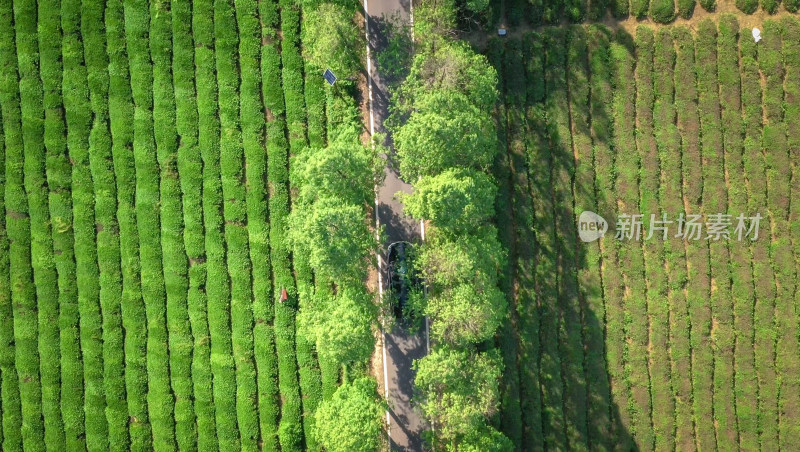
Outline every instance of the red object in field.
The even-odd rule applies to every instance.
[[[281,292],[280,301],[281,303],[286,301],[287,299],[288,301],[288,294],[285,288],[282,288]]]

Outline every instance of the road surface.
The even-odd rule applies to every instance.
[[[392,451],[423,451],[422,433],[427,426],[418,408],[412,405],[414,372],[412,368],[413,360],[424,357],[427,350],[425,333],[412,334],[397,325],[392,330],[384,333],[385,381],[387,389],[389,438]],[[365,0],[370,61],[370,128],[373,133],[386,132],[383,123],[388,113],[389,96],[387,87],[380,74],[381,68],[377,66],[375,56],[386,44],[383,32],[387,17],[393,17],[410,24],[411,12],[410,0]],[[395,199],[394,194],[401,191],[411,193],[411,186],[401,179],[391,163],[392,157],[386,154],[385,180],[383,185],[379,187],[376,201],[378,223],[384,226],[387,239],[381,261],[382,288],[387,291],[387,280],[385,270],[386,249],[389,243],[399,241],[420,242],[420,225],[403,214],[402,204]],[[391,137],[387,137],[387,145],[391,150]]]

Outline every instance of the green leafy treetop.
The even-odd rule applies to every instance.
[[[417,99],[415,110],[404,125],[394,133],[394,142],[399,160],[400,172],[409,180],[415,180],[420,177],[435,175],[455,166],[479,169],[489,168],[496,150],[496,142],[491,117],[471,103],[465,95],[456,91],[438,90],[422,95]]]
[[[502,361],[497,351],[480,352],[470,349],[452,349],[440,346],[429,355],[415,362],[417,373],[415,383],[422,393],[421,406],[427,417],[435,423],[437,436],[446,450],[475,450],[504,451],[509,450],[507,441],[488,424],[490,418],[497,413],[499,406],[499,383],[502,373]],[[489,449],[478,449],[482,446],[489,446]]]
[[[346,383],[338,388],[331,399],[322,402],[315,414],[316,425],[315,434],[318,440],[328,452],[371,452],[376,450],[380,447],[383,428],[382,416],[385,409],[385,405],[377,392],[377,385],[374,380],[367,378],[360,378],[350,383]]]
[[[414,218],[430,220],[441,232],[456,236],[473,231],[490,221],[494,213],[494,205],[497,189],[491,177],[485,173],[461,169],[453,168],[435,176],[422,178],[416,183],[414,194],[401,196],[405,211]]]
[[[303,25],[303,42],[308,44],[303,51],[305,57],[312,66],[322,69],[329,68],[340,78],[352,77],[362,68],[361,53],[365,46],[365,37],[363,33],[358,32],[358,28],[354,22],[355,14],[354,8],[349,8],[338,3],[323,2],[315,8],[308,8],[304,10],[305,14]]]
[[[322,197],[335,197],[352,204],[366,204],[371,206],[374,201],[374,186],[379,183],[382,176],[384,162],[371,147],[366,147],[355,141],[340,139],[323,149],[309,148],[297,155],[292,163],[293,178],[300,187],[298,198],[300,202],[310,204]]]
[[[316,201],[311,208],[294,209],[291,214],[290,238],[298,249],[307,252],[310,265],[317,271],[329,276],[339,285],[349,282],[360,282],[365,275],[365,263],[369,262],[377,244],[361,205],[351,204],[337,197],[326,196]]]
[[[313,304],[301,312],[298,321],[301,329],[310,333],[309,337],[315,337],[318,352],[326,362],[334,362],[341,365],[368,360],[374,350],[375,338],[372,328],[373,321],[376,317],[374,298],[363,285],[354,284],[339,290],[338,294],[328,297],[316,295]]]

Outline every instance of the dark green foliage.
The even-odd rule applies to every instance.
[[[181,185],[184,229],[183,240],[188,261],[188,315],[193,341],[191,349],[191,382],[193,386],[194,409],[197,421],[197,451],[215,451],[217,446],[212,387],[212,375],[209,367],[210,355],[207,306],[205,252],[202,203],[202,163],[198,142],[198,117],[194,70],[194,41],[192,35],[191,5],[186,0],[179,0],[172,3],[173,63],[173,74],[176,108],[176,130],[181,139],[177,152],[177,169]]]
[[[174,449],[175,443],[174,396],[171,391],[166,318],[166,302],[160,233],[161,228],[160,201],[160,182],[154,133],[154,93],[151,89],[154,79],[149,40],[150,15],[145,2],[138,0],[125,1],[125,28],[130,66],[131,88],[135,106],[133,150],[136,174],[136,214],[140,248],[141,265],[142,294],[147,317],[147,338],[148,410],[153,432],[153,448]]]
[[[630,15],[638,19],[642,19],[646,18],[650,9],[650,0],[631,0],[630,7]]]
[[[42,356],[53,356],[42,361],[40,371],[42,382],[42,412],[45,430],[44,440],[46,444],[55,448],[65,448],[65,441],[60,400],[61,391],[60,370],[60,335],[58,322],[59,298],[52,231],[48,184],[46,176],[46,156],[54,154],[63,157],[66,149],[65,128],[61,99],[60,26],[58,5],[50,2],[39,2],[38,19],[39,73],[43,112],[43,139],[36,145],[40,148],[25,156],[26,186],[31,214],[32,255],[41,257],[33,260],[34,282],[37,288],[37,305],[39,317],[39,351]]]
[[[716,6],[716,0],[699,0],[700,5],[707,11],[709,12],[713,12],[715,10]],[[771,0],[767,0],[765,1],[769,1]]]
[[[122,276],[121,271],[119,229],[116,216],[117,204],[117,195],[112,156],[108,109],[108,55],[105,48],[105,40],[102,3],[83,6],[82,31],[85,42],[85,51],[90,100],[93,116],[93,123],[89,138],[91,175],[95,188],[95,216],[97,236],[97,254],[100,273],[100,302],[103,321],[103,374],[106,396],[106,416],[109,426],[109,446],[116,450],[125,450],[129,447],[128,410],[125,393],[123,336],[120,301],[122,297]]]
[[[4,444],[21,450],[23,446],[43,446],[43,425],[41,415],[41,389],[39,383],[39,368],[36,331],[37,325],[34,293],[30,268],[30,222],[24,187],[24,160],[23,137],[25,133],[21,119],[17,53],[14,44],[15,37],[13,25],[16,21],[10,2],[5,2],[0,9],[0,16],[3,21],[2,47],[3,75],[2,97],[0,101],[2,108],[3,131],[6,142],[5,149],[5,231],[8,241],[8,247],[4,249],[4,259],[8,259],[7,314],[14,314],[6,319],[6,346],[14,346],[8,353],[6,367],[11,375],[17,374],[18,380],[9,385],[8,393],[13,408],[7,417],[4,409]],[[36,42],[29,25],[28,30],[28,41]],[[3,383],[7,383],[9,379],[4,377]],[[3,396],[7,393],[4,385]]]
[[[229,293],[229,276],[226,268],[224,236],[223,199],[220,175],[220,124],[218,116],[217,83],[215,74],[214,27],[212,21],[214,9],[212,0],[206,0],[193,3],[193,30],[195,41],[195,61],[199,124],[198,144],[201,151],[203,166],[203,206],[207,260],[207,280],[215,282],[206,284],[209,328],[211,343],[211,364],[216,421],[219,449],[238,449],[240,444],[236,420],[236,386],[230,334]]]
[[[178,447],[182,450],[195,449],[197,440],[196,421],[193,403],[193,390],[191,376],[191,354],[192,340],[189,322],[187,300],[188,281],[187,272],[187,261],[183,238],[183,216],[180,184],[178,178],[177,157],[178,137],[176,129],[176,107],[172,76],[172,17],[166,6],[153,3],[150,9],[150,27],[151,56],[153,63],[154,120],[158,125],[154,129],[156,149],[160,178],[161,245],[166,301],[165,314],[168,337],[168,359],[172,391],[175,401],[175,434]]]
[[[239,12],[230,0],[217,0],[214,4],[215,46],[220,126],[220,163],[225,225],[224,229],[228,271],[230,278],[230,324],[236,380],[236,407],[240,441],[242,449],[253,449],[257,447],[259,432],[258,414],[252,402],[257,396],[253,350],[252,278],[247,227],[247,215],[244,156],[241,131],[239,127],[239,76],[237,68],[238,42],[236,16]],[[255,4],[243,7],[240,15],[255,14]],[[250,57],[254,56],[251,50]]]
[[[278,433],[281,449],[287,451],[299,450],[302,446],[302,404],[299,391],[298,369],[295,348],[295,319],[297,295],[289,258],[290,246],[288,239],[289,195],[289,180],[288,167],[290,150],[295,153],[306,144],[302,67],[302,60],[299,50],[299,9],[293,2],[282,0],[280,4],[280,26],[283,39],[280,56],[271,48],[264,47],[262,51],[262,73],[263,99],[268,112],[267,135],[268,177],[271,196],[269,205],[270,217],[270,250],[272,262],[274,284],[272,298],[274,304],[276,347],[278,362],[279,390],[282,402],[282,409]],[[277,19],[269,20],[275,13],[277,0],[262,2],[261,16],[265,23],[277,24]],[[283,289],[287,291],[288,300],[280,300]]]
[[[599,248],[595,246],[583,247],[579,245],[571,249],[575,257],[578,288],[578,304],[582,304],[582,339],[586,348],[584,367],[586,382],[587,431],[588,443],[605,446],[610,434],[609,427],[609,400],[610,396],[603,348],[599,345],[603,340],[602,328],[597,319],[604,318],[602,294],[589,288],[600,286],[601,279]],[[590,80],[590,42],[596,36],[588,34],[591,30],[574,27],[571,34],[568,62],[568,77],[570,116],[572,127],[572,149],[575,157],[572,191],[574,201],[573,216],[585,210],[596,211],[592,144],[593,140],[590,124],[591,115]],[[571,240],[577,243],[579,239],[572,234]],[[577,313],[578,309],[573,306],[572,311]]]
[[[675,19],[676,15],[675,8],[675,0],[651,0],[649,15],[655,22],[665,24],[670,22]]]
[[[780,0],[761,0],[761,6],[763,10],[770,14],[775,14],[778,10],[780,4]]]
[[[677,14],[682,18],[687,19],[691,18],[694,12],[696,5],[696,0],[677,0]]]
[[[759,5],[759,0],[736,0],[736,5],[738,9],[747,14],[752,14],[758,9]]]
[[[106,11],[106,31],[109,60],[109,115],[112,140],[112,153],[117,186],[117,219],[120,230],[120,249],[122,260],[122,321],[125,334],[125,379],[129,416],[130,450],[141,451],[152,449],[152,438],[146,399],[148,384],[146,362],[146,351],[147,323],[145,310],[142,302],[139,251],[139,240],[136,219],[135,192],[135,164],[132,150],[134,134],[134,108],[129,77],[129,67],[126,50],[123,8],[122,2],[110,2]]]

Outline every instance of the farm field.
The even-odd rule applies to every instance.
[[[800,408],[798,370],[798,206],[800,83],[800,22],[794,17],[766,20],[761,28],[763,40],[756,45],[748,28],[740,28],[735,15],[724,15],[689,27],[639,27],[633,35],[597,24],[547,28],[508,40],[491,38],[485,53],[500,76],[501,102],[494,112],[502,148],[494,169],[499,185],[498,216],[508,220],[499,237],[510,251],[506,275],[512,327],[500,337],[505,366],[500,422],[502,431],[522,450],[790,450],[798,444]],[[701,214],[704,229],[699,239],[678,236],[678,221],[647,239],[652,213],[675,220]],[[606,236],[590,243],[579,240],[576,224],[582,211],[596,212],[610,224]],[[641,239],[615,239],[621,217],[644,213]],[[730,239],[706,238],[708,215],[731,214]],[[736,235],[737,215],[761,216],[758,238]]]
[[[289,238],[290,206],[306,183],[290,174],[290,159],[315,154],[332,140],[360,148],[361,125],[354,81],[345,80],[327,89],[320,69],[304,61],[300,50],[315,43],[305,39],[303,15],[313,10],[291,0],[207,0],[141,1],[17,0],[0,2],[0,283],[0,449],[8,451],[69,450],[188,450],[321,450],[313,425],[315,412],[343,384],[366,375],[361,357],[344,359],[317,356],[315,330],[295,324],[301,305],[313,306],[315,267],[291,255],[300,242]],[[341,24],[359,33],[353,10],[343,10]],[[376,390],[363,381],[348,393],[370,398]],[[371,318],[362,316],[351,322],[364,322],[369,333]],[[374,182],[366,177],[362,184],[371,192]],[[368,213],[356,209],[360,225]],[[365,47],[352,49],[357,58]]]

